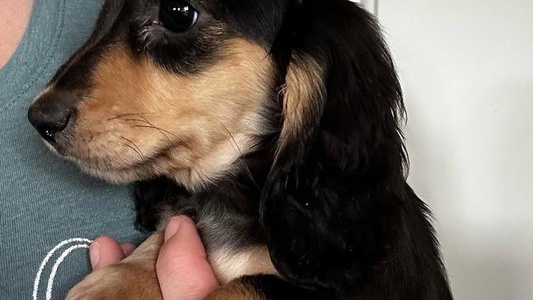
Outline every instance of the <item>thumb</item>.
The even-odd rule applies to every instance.
[[[190,218],[184,216],[180,216],[171,219],[167,225],[165,232],[165,241],[161,249],[156,265],[156,269],[162,292],[164,300],[198,300],[204,298],[219,285],[207,260],[205,250],[194,223]]]

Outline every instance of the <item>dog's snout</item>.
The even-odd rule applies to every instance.
[[[34,126],[44,139],[52,143],[56,143],[56,136],[67,127],[75,111],[73,105],[72,97],[69,93],[53,92],[48,92],[39,97],[30,107],[28,113],[28,118],[32,125]]]

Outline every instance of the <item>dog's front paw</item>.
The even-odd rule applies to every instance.
[[[155,273],[134,264],[122,262],[118,264],[110,266],[94,272],[89,275],[81,282],[76,285],[67,295],[66,300],[127,300],[131,300],[152,299],[156,300],[163,299]]]

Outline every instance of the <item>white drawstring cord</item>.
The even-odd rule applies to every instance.
[[[52,291],[55,277],[58,269],[60,265],[69,254],[73,251],[77,249],[84,248],[88,249],[90,245],[84,244],[79,244],[70,247],[61,254],[61,255],[56,261],[52,269],[52,271],[49,279],[48,282],[46,293],[46,300],[51,300],[52,298]]]
[[[71,247],[65,251],[63,253],[58,259],[54,265],[54,267],[52,270],[53,273],[48,282],[48,286],[47,291],[46,295],[48,300],[52,299],[51,298],[51,290],[53,286],[53,281],[56,273],[59,266],[69,253],[70,254],[73,250],[80,248],[88,248],[93,241],[89,239],[83,238],[73,238],[62,241],[58,244],[51,250],[47,254],[41,263],[35,278],[32,296],[33,300],[38,300],[38,294],[42,273],[49,261],[55,253],[57,251],[62,247],[68,244],[75,243],[79,243],[76,245]],[[48,290],[49,288],[50,292]]]

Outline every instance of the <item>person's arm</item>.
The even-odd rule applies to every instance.
[[[4,66],[16,50],[23,36],[29,21],[33,4],[33,0],[4,0],[0,8],[0,69]]]

